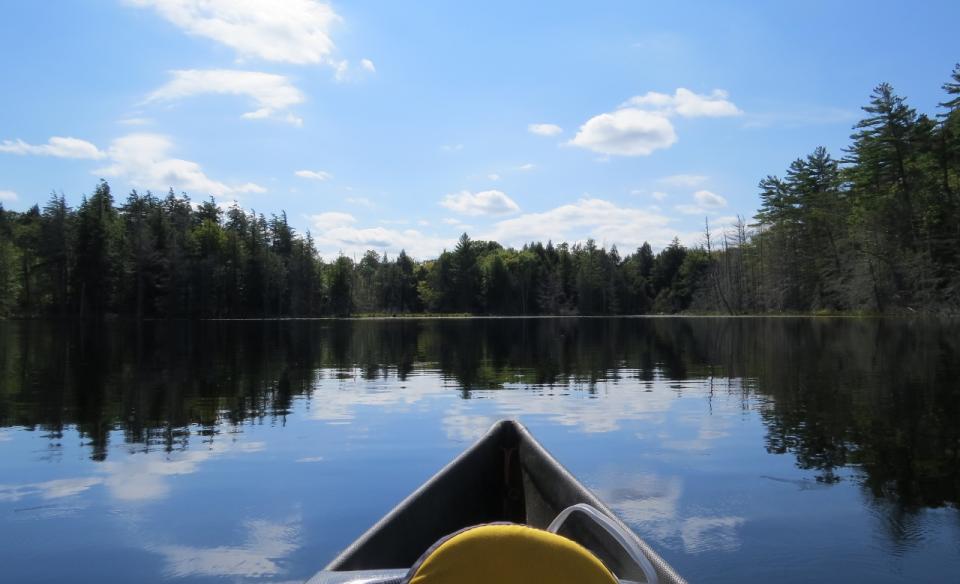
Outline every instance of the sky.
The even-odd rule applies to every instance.
[[[654,2],[419,2],[287,0],[106,0],[32,2],[8,0],[0,9],[0,205],[21,211],[61,191],[74,206],[104,178],[120,203],[132,189],[165,194],[169,189],[270,215],[284,211],[297,232],[311,231],[322,256],[361,255],[366,249],[427,259],[452,246],[461,233],[514,246],[530,241],[595,241],[628,253],[645,241],[660,249],[677,236],[686,244],[698,244],[706,219],[716,231],[757,211],[757,182],[823,144],[838,158],[875,84],[889,81],[918,111],[935,114],[941,87],[960,58],[960,4],[954,1]]]

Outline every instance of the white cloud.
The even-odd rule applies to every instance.
[[[455,238],[441,238],[428,235],[414,229],[394,229],[380,226],[363,228],[355,226],[357,219],[351,214],[339,212],[326,212],[308,216],[315,230],[314,238],[319,254],[328,259],[334,259],[341,253],[351,256],[359,256],[371,249],[395,255],[402,249],[414,258],[425,259],[436,257],[443,249],[452,247],[455,243]]]
[[[347,203],[367,208],[373,208],[376,206],[369,198],[363,197],[347,197],[345,200]]]
[[[18,200],[18,194],[11,190],[0,190],[0,201],[5,202],[14,202]]]
[[[351,214],[339,212],[325,212],[309,216],[310,221],[316,229],[323,231],[346,226],[356,222],[356,218]]]
[[[285,0],[278,2],[251,0],[125,0],[130,4],[141,7],[152,7],[163,17],[189,34],[208,38],[232,48],[242,57],[253,57],[269,61],[302,64],[329,63],[336,46],[330,36],[330,29],[341,20],[330,5],[312,0]]]
[[[658,149],[668,148],[678,140],[671,122],[664,115],[637,109],[628,108],[595,116],[584,124],[569,144],[604,154],[631,156],[646,156]]]
[[[610,503],[611,507],[629,522],[636,525],[647,536],[663,545],[668,545],[679,538],[687,554],[695,554],[707,552],[735,552],[740,546],[739,528],[747,521],[740,516],[706,516],[698,515],[683,517],[682,508],[683,483],[681,478],[676,476],[669,477],[651,474],[640,474],[626,477],[620,476],[616,482],[620,486],[615,489],[599,489],[598,495]]]
[[[741,542],[738,529],[746,522],[745,518],[737,516],[705,517],[701,516],[694,516],[684,520],[680,529],[680,534],[687,554],[696,554],[706,552],[734,552],[740,548]]]
[[[172,79],[147,97],[147,102],[160,101],[170,101],[203,94],[220,94],[246,96],[254,102],[256,109],[241,115],[247,119],[258,119],[274,117],[296,125],[302,125],[302,119],[289,112],[289,108],[305,101],[304,96],[285,76],[260,72],[222,69],[206,70],[194,70],[171,70]]]
[[[77,159],[100,159],[105,157],[105,153],[100,150],[93,144],[87,141],[71,137],[63,137],[55,136],[50,138],[46,144],[38,145],[31,145],[19,139],[14,141],[4,140],[0,145],[0,152],[21,155],[35,155]]]
[[[265,192],[265,188],[253,183],[231,185],[212,179],[205,174],[198,163],[192,161],[168,157],[173,144],[168,137],[156,134],[141,133],[124,136],[114,140],[106,153],[112,163],[106,167],[95,170],[94,174],[107,177],[119,177],[127,180],[136,187],[158,190],[173,188],[191,193],[196,198],[208,195],[220,196],[232,194]]]
[[[489,431],[492,425],[496,422],[496,418],[489,416],[459,414],[459,403],[444,415],[442,422],[445,434],[450,441],[462,443],[472,443]]]
[[[261,451],[264,447],[263,442],[231,443],[222,441],[213,444],[207,449],[168,454],[160,452],[142,453],[131,455],[118,461],[110,461],[102,464],[100,470],[108,475],[103,482],[112,497],[122,501],[147,501],[165,498],[171,490],[170,477],[189,475],[199,471],[203,463],[213,458],[234,454],[247,454]]]
[[[321,255],[327,258],[334,258],[340,253],[358,256],[371,249],[396,255],[401,249],[414,258],[423,259],[434,258],[444,249],[452,248],[456,242],[454,238],[443,238],[429,235],[414,229],[399,230],[382,227],[358,228],[348,224],[318,230],[315,234],[315,242]]]
[[[664,192],[658,191],[653,191],[650,196],[654,199],[658,201],[661,201],[668,197],[668,194]]]
[[[346,77],[349,70],[349,61],[343,60],[338,62],[334,65],[335,69],[335,80],[338,82],[344,81]]]
[[[70,497],[81,494],[98,485],[104,485],[112,497],[122,501],[143,501],[160,499],[168,494],[171,487],[168,483],[168,477],[191,474],[198,471],[201,464],[214,457],[234,453],[252,453],[263,449],[262,442],[238,443],[228,443],[220,441],[203,450],[169,454],[161,452],[137,453],[120,460],[104,462],[97,470],[104,476],[67,478],[22,485],[0,485],[0,501],[18,501],[26,497],[39,497],[46,500]]]
[[[695,215],[715,215],[719,209],[727,206],[727,200],[723,197],[707,190],[700,190],[693,194],[694,204],[681,204],[673,207],[678,211],[684,214]]]
[[[326,181],[334,177],[332,174],[328,172],[320,170],[321,171],[305,170],[299,170],[294,172],[294,175],[301,178],[322,181]]]
[[[463,144],[454,144],[450,145],[442,145],[441,150],[448,152],[454,152],[459,151],[463,149]]]
[[[116,122],[122,125],[133,126],[143,126],[152,124],[153,120],[149,118],[141,117],[133,117],[129,118],[122,119]]]
[[[523,171],[527,171],[531,170],[535,168],[535,165],[532,163],[526,163],[518,167],[518,170]]]
[[[678,232],[672,228],[668,217],[643,209],[619,206],[609,201],[593,198],[584,198],[575,203],[563,205],[544,212],[525,214],[496,223],[488,233],[482,234],[481,239],[495,240],[508,245],[519,245],[531,241],[581,241],[592,238],[602,244],[609,245],[615,244],[624,249],[631,249],[647,241],[656,246],[666,246]]]
[[[555,124],[543,123],[528,124],[528,132],[542,136],[554,136],[563,132],[562,128]]]
[[[500,190],[489,190],[475,193],[467,191],[447,195],[439,204],[444,207],[461,214],[473,216],[488,215],[505,215],[518,212],[520,209],[516,202]]]
[[[492,173],[487,175],[487,178],[492,181],[496,181],[500,180],[501,176],[496,173]]]
[[[707,208],[711,208],[713,209],[725,207],[727,204],[727,200],[723,197],[707,190],[700,190],[694,193],[694,199],[697,204]]]
[[[194,576],[248,578],[259,578],[278,575],[286,570],[277,562],[284,559],[299,548],[300,530],[300,520],[277,523],[261,520],[247,521],[244,528],[247,533],[245,544],[237,546],[222,546],[207,548],[182,545],[149,546],[149,550],[163,555],[166,561],[166,574],[178,578]]]
[[[646,156],[656,150],[670,147],[678,140],[670,118],[674,116],[689,117],[717,117],[739,115],[743,112],[727,99],[728,93],[718,89],[707,95],[698,94],[683,88],[678,88],[674,95],[652,92],[631,98],[619,106],[617,110],[595,116],[583,124],[574,138],[567,143],[607,155]]]
[[[703,175],[687,174],[677,174],[660,178],[657,182],[667,186],[681,188],[693,188],[702,184],[708,180],[708,177]]]
[[[659,112],[668,115],[678,115],[682,117],[717,117],[736,116],[744,113],[734,104],[728,100],[729,95],[725,90],[716,89],[708,95],[698,94],[684,88],[678,88],[672,96],[667,94],[652,92],[630,98],[620,107],[631,108],[637,108]]]
[[[361,67],[365,70],[371,73],[376,73],[376,68],[373,62],[369,59],[363,58],[365,59],[361,59]]]
[[[0,485],[0,501],[16,502],[26,497],[33,497],[38,496],[42,499],[46,500],[64,498],[80,494],[97,485],[102,483],[103,479],[95,477],[80,477],[76,478],[57,479],[44,482],[21,485]]]

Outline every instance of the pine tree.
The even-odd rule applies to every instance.
[[[84,199],[78,211],[75,278],[76,284],[74,289],[77,312],[82,316],[96,316],[101,315],[115,308],[119,260],[120,226],[109,185],[102,180],[92,196]]]

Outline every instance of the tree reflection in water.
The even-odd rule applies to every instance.
[[[75,427],[87,444],[93,460],[105,460],[110,432],[122,429],[124,441],[142,450],[184,451],[198,434],[209,442],[248,423],[283,423],[295,399],[308,399],[322,379],[358,376],[365,380],[395,378],[403,382],[423,371],[437,371],[453,390],[468,399],[474,390],[567,387],[592,393],[599,384],[630,378],[641,383],[669,381],[685,392],[685,380],[705,381],[704,397],[709,400],[717,392],[739,392],[745,407],[759,407],[766,429],[766,450],[794,456],[799,467],[812,470],[821,484],[841,480],[840,469],[851,469],[889,520],[892,538],[909,537],[910,514],[918,509],[958,504],[960,481],[960,325],[919,320],[774,318],[560,318],[552,319],[354,320],[106,323],[82,326],[76,323],[0,322],[0,427],[19,426],[44,432],[54,452],[66,429]]]

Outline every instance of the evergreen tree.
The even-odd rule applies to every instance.
[[[102,315],[108,311],[115,309],[119,261],[120,225],[109,186],[105,181],[100,181],[92,196],[85,198],[78,209],[75,278],[76,284],[74,288],[76,308],[80,316],[93,316]]]

